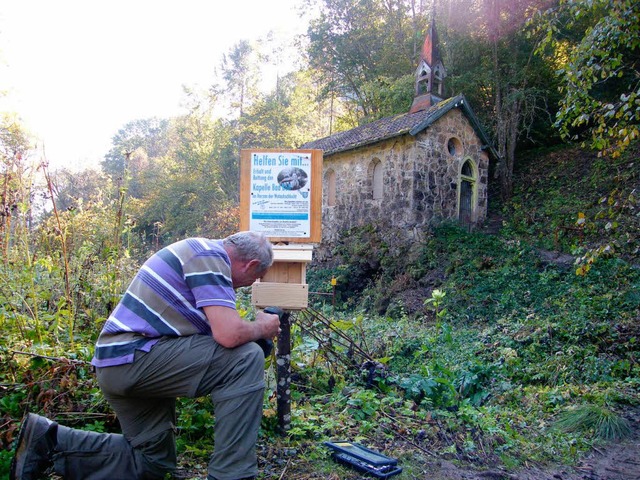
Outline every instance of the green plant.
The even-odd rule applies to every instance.
[[[427,377],[416,374],[401,378],[397,382],[398,386],[404,391],[406,398],[410,399],[417,405],[422,405],[427,408],[447,408],[454,404],[455,398],[455,388],[451,380],[443,376],[432,377],[432,376]]]
[[[380,406],[380,401],[375,392],[371,390],[356,390],[349,395],[347,402],[348,410],[352,417],[358,420],[364,420],[374,415],[378,410]]]
[[[424,301],[424,306],[432,306],[434,310],[436,321],[436,333],[439,333],[442,339],[447,343],[451,343],[452,339],[452,334],[451,327],[443,322],[447,314],[447,310],[443,305],[446,292],[435,288],[432,292],[432,296]]]
[[[14,455],[14,451],[4,450],[0,450],[0,474],[7,473],[9,472],[10,466]]]
[[[467,369],[458,372],[457,377],[454,379],[453,384],[459,397],[463,399],[469,399],[472,405],[477,406],[481,405],[488,399],[491,394],[491,387],[490,382],[495,379],[495,375],[497,369],[495,365],[476,362]]]

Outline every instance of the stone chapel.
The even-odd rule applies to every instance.
[[[483,222],[487,214],[489,160],[499,158],[463,94],[443,99],[446,72],[439,53],[436,31],[433,22],[424,41],[415,77],[415,96],[408,113],[389,117],[301,145],[301,149],[319,149],[323,151],[322,250],[326,252],[345,230],[370,223],[404,233],[409,240],[418,238],[425,227],[434,221],[456,220],[469,229]]]

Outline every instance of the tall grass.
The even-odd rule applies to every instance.
[[[573,433],[591,434],[596,438],[604,440],[619,440],[628,437],[631,433],[631,429],[629,421],[610,409],[604,406],[589,404],[583,404],[567,409],[560,414],[554,424],[555,428],[564,432]]]

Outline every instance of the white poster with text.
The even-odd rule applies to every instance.
[[[311,226],[310,222],[311,212],[310,190],[311,186],[311,153],[273,152],[256,152],[251,154],[250,230],[263,233],[269,237],[309,237]]]

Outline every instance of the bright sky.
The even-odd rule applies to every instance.
[[[65,166],[74,169],[98,164],[110,147],[112,137],[129,121],[150,117],[169,117],[181,113],[182,85],[206,87],[214,82],[214,70],[219,67],[222,55],[241,39],[254,40],[273,30],[282,39],[307,30],[297,12],[297,0],[4,0],[0,6],[0,92],[7,91],[8,95],[0,100],[0,111],[15,111],[44,145],[47,158],[53,167]]]

